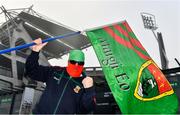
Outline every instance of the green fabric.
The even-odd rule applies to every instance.
[[[84,62],[85,58],[84,53],[80,50],[71,50],[69,56],[69,60],[79,61],[80,62]]]
[[[178,102],[177,97],[169,83],[165,77],[141,44],[138,40],[126,21],[125,21],[97,29],[86,31],[86,33],[94,49],[99,61],[101,65],[106,79],[108,84],[119,107],[123,113],[143,113],[145,114],[156,113],[160,114],[165,113],[176,113],[178,108]]]

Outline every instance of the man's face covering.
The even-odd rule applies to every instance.
[[[85,57],[84,58],[84,53],[80,50],[72,50],[71,52],[70,50],[68,65],[66,68],[66,69],[68,73],[71,77],[80,77],[81,74],[83,70]]]

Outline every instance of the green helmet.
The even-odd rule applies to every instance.
[[[84,62],[85,58],[84,53],[80,50],[71,50],[69,54],[69,60],[79,61],[80,62]]]

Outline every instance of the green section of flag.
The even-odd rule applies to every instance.
[[[138,78],[139,72],[142,67],[142,65],[151,59],[134,34],[127,25],[128,25],[126,21],[119,23],[115,24],[101,28],[88,31],[86,33],[91,42],[100,63],[103,69],[104,74],[109,86],[118,105],[122,112],[123,113],[176,113],[178,105],[178,101],[176,96],[173,90],[167,92],[169,93],[160,96],[157,83],[152,74],[148,68],[144,68],[139,78],[139,83]],[[138,90],[135,92],[136,86]],[[138,95],[139,98],[135,97]]]
[[[142,93],[145,94],[141,97],[145,98],[148,98],[153,97],[159,95],[158,89],[157,85],[154,84],[156,83],[155,80],[150,74],[147,69],[145,69],[141,76],[142,76],[140,80],[141,84],[143,84],[142,88],[144,92]],[[153,84],[154,85],[149,85],[149,84]]]

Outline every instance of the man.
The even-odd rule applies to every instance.
[[[83,52],[79,50],[72,50],[69,55],[68,66],[66,67],[53,67],[43,66],[39,65],[38,61],[39,57],[39,51],[48,43],[42,43],[42,42],[41,38],[40,38],[33,41],[37,44],[32,47],[32,52],[28,58],[27,57],[26,66],[26,74],[31,78],[35,80],[44,82],[46,83],[46,87],[40,99],[39,103],[38,103],[33,111],[33,114],[62,114],[60,113],[67,114],[90,113],[93,111],[95,104],[95,93],[93,85],[93,80],[91,77],[85,76],[85,74],[83,71],[84,62],[85,58]]]

